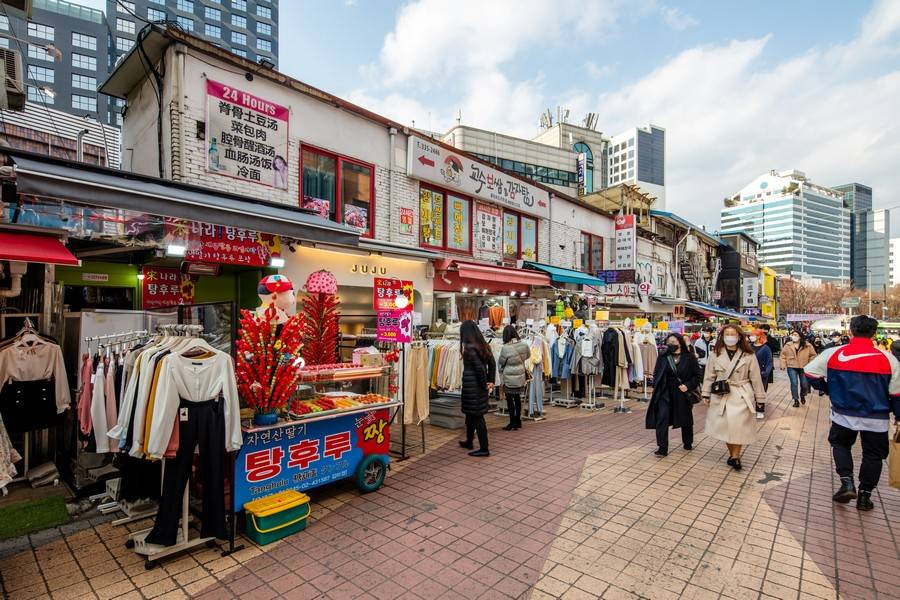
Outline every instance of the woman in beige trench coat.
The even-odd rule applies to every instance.
[[[729,452],[728,464],[735,470],[741,470],[740,458],[743,446],[756,440],[756,402],[765,402],[766,396],[757,359],[744,333],[737,327],[729,325],[723,328],[708,359],[701,395],[708,408],[705,429],[707,435],[725,442]],[[728,381],[729,393],[722,395],[712,393],[713,383],[721,380]]]

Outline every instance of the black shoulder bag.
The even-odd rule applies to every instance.
[[[726,395],[730,393],[730,386],[727,380],[732,376],[743,354],[740,350],[738,356],[731,370],[726,378],[721,380],[716,380],[711,387],[711,393],[717,395]]]
[[[667,361],[672,373],[677,381],[678,385],[684,385],[677,373],[677,366],[673,356],[667,355]],[[687,393],[692,404],[697,404],[701,401],[701,397],[699,388],[695,388],[694,390],[689,390]]]

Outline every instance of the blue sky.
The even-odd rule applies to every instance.
[[[405,123],[441,131],[453,125],[460,110],[463,123],[529,138],[536,133],[539,112],[559,105],[569,109],[574,123],[590,110],[599,114],[599,130],[612,134],[650,121],[667,128],[667,207],[698,223],[717,229],[722,200],[767,170],[801,169],[815,182],[832,185],[856,180],[873,186],[876,206],[900,205],[900,123],[900,1],[816,1],[534,0],[318,0],[280,0],[280,71]]]

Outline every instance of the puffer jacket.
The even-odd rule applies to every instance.
[[[783,367],[794,368],[803,368],[814,359],[817,353],[812,344],[807,342],[800,350],[795,349],[793,341],[784,345],[781,352],[781,359]]]
[[[526,371],[525,362],[530,356],[530,349],[527,343],[517,340],[504,344],[500,352],[498,363],[498,367],[501,374],[501,380],[507,391],[519,391],[525,388],[526,384]]]
[[[477,416],[486,414],[489,409],[487,384],[495,382],[496,374],[496,365],[491,354],[486,362],[474,348],[466,348],[463,352],[463,370],[461,392],[461,409],[464,414]]]

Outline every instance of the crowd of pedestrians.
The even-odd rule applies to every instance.
[[[680,429],[684,451],[693,449],[694,422],[693,407],[701,402],[706,405],[705,434],[726,444],[728,466],[739,472],[743,449],[757,439],[757,421],[765,417],[766,394],[780,353],[780,367],[787,372],[794,408],[805,406],[812,387],[830,397],[832,425],[828,437],[841,486],[832,499],[843,504],[855,499],[859,510],[872,510],[871,494],[879,480],[889,445],[890,414],[900,418],[900,341],[880,345],[875,342],[878,321],[863,314],[850,320],[850,337],[836,333],[823,340],[799,330],[792,331],[783,346],[766,325],[747,334],[738,326],[726,325],[718,331],[705,326],[695,341],[675,332],[668,335],[653,375],[653,389],[644,425],[656,432],[658,458],[669,454],[669,428]],[[461,325],[461,350],[463,358],[462,409],[466,419],[466,440],[458,442],[473,456],[490,457],[485,419],[497,369],[504,387],[510,419],[505,431],[521,429],[521,397],[528,383],[526,365],[530,352],[511,325],[505,328],[498,365],[476,324],[469,320]],[[856,489],[851,448],[859,438],[863,455]],[[477,436],[479,449],[473,448]]]

